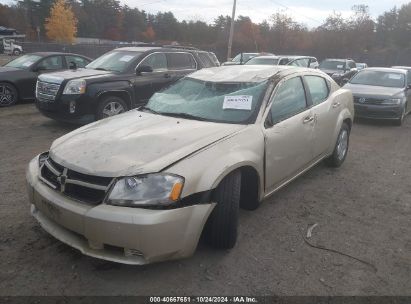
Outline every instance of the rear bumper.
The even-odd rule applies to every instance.
[[[355,113],[355,117],[361,118],[374,119],[395,120],[400,118],[402,113],[402,105],[380,105],[362,104],[354,103]]]
[[[135,208],[119,207],[102,204],[95,206],[85,204],[74,200],[50,188],[38,179],[38,172],[37,157],[30,163],[27,173],[27,185],[31,209],[31,213],[45,230],[57,239],[82,252],[83,254],[102,259],[127,264],[135,264],[139,265],[162,261],[187,257],[193,254],[195,250],[205,223],[215,204],[204,204],[169,210],[152,210]]]

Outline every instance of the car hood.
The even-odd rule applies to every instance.
[[[109,71],[104,71],[91,69],[79,68],[81,69],[71,70],[66,70],[58,72],[43,74],[37,78],[41,81],[52,83],[60,84],[65,80],[69,80],[81,78],[85,78],[86,79],[91,77],[95,78],[96,77],[104,77],[108,75],[112,75],[113,73]]]
[[[402,93],[405,90],[402,88],[394,88],[377,86],[363,85],[347,83],[343,88],[350,90],[353,94],[354,96],[363,97],[373,97],[386,98],[394,96]]]
[[[160,171],[184,158],[245,128],[245,125],[225,124],[175,118],[132,110],[124,114],[96,122],[76,130],[54,141],[50,150],[50,157],[61,165],[85,174],[109,177],[129,176],[133,175]]]
[[[27,72],[26,70],[22,69],[15,68],[13,67],[1,66],[0,69],[0,73],[4,73],[17,72]]]

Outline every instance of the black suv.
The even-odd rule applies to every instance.
[[[355,75],[358,71],[355,61],[351,59],[325,59],[319,64],[319,69],[326,73],[330,76],[340,85],[344,84]]]
[[[144,105],[153,94],[193,71],[204,68],[218,66],[212,53],[190,48],[182,48],[149,46],[151,47],[130,47],[118,48],[103,55],[92,62],[82,69],[40,75],[37,82],[36,91],[36,105],[42,114],[53,119],[61,121],[84,124],[96,120],[122,113],[130,109]]]

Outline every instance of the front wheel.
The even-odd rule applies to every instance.
[[[395,121],[395,125],[400,126],[402,125],[406,115],[406,109],[407,105],[405,105],[402,111],[400,118],[399,118]]]
[[[8,83],[6,83],[0,82],[0,107],[5,107],[13,105],[18,102],[18,94],[16,88],[12,85]]]
[[[348,152],[349,142],[350,128],[347,123],[344,122],[341,127],[337,140],[334,150],[332,155],[325,160],[325,162],[328,166],[333,167],[340,167],[344,161],[346,157]]]
[[[97,113],[97,118],[98,120],[109,117],[117,115],[127,111],[128,109],[127,103],[121,98],[116,96],[108,96],[103,98],[100,102],[98,106]]]
[[[22,53],[21,52],[19,49],[14,49],[13,51],[13,55],[18,56]]]
[[[213,199],[217,204],[211,214],[206,226],[206,237],[210,245],[216,248],[223,249],[230,249],[234,247],[237,239],[237,235],[238,219],[241,183],[241,175],[240,171],[236,171],[225,177],[216,190]]]

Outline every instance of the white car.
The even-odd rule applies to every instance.
[[[191,256],[204,229],[209,243],[216,248],[231,248],[236,244],[239,207],[254,209],[267,197],[324,159],[329,165],[337,167],[343,163],[347,154],[353,117],[353,98],[349,91],[342,89],[327,75],[317,70],[291,67],[253,66],[228,66],[201,70],[186,77],[167,89],[154,95],[145,107],[87,125],[56,140],[48,151],[37,156],[30,162],[27,172],[27,181],[32,214],[46,231],[63,242],[93,257],[129,264],[143,264]]]

